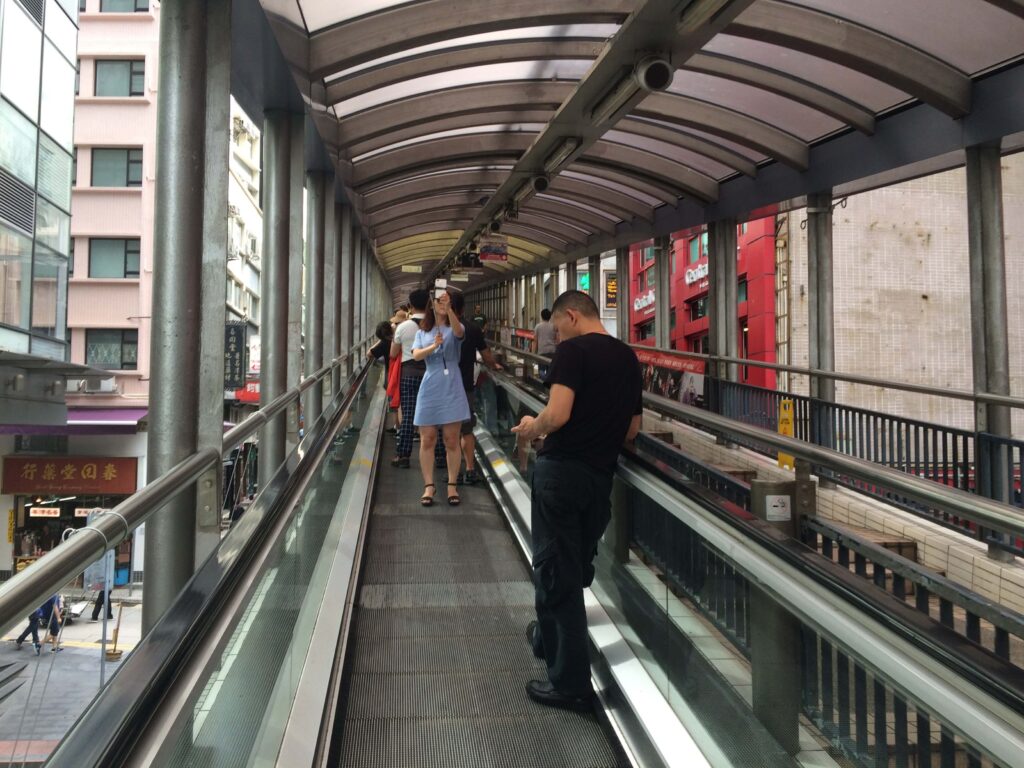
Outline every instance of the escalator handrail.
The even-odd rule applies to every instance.
[[[5,631],[18,622],[102,556],[106,550],[114,548],[129,537],[133,531],[169,500],[199,480],[202,475],[213,468],[239,444],[252,435],[270,418],[294,402],[308,389],[331,374],[364,345],[365,340],[352,351],[335,359],[297,386],[279,396],[225,434],[221,451],[211,448],[202,449],[190,455],[115,507],[97,516],[94,522],[80,529],[31,567],[15,575],[0,586],[0,630]]]
[[[233,530],[197,571],[153,629],[143,638],[51,755],[48,765],[81,768],[85,766],[111,766],[121,764],[153,716],[179,671],[203,642],[209,629],[224,610],[233,591],[287,508],[304,476],[303,460],[323,452],[326,439],[333,435],[337,425],[351,409],[373,365],[368,363],[355,375],[349,388],[318,420],[296,450],[297,462],[286,461],[243,517],[238,531]]]

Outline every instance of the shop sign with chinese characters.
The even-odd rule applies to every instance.
[[[8,456],[3,459],[2,490],[3,494],[59,494],[132,495],[137,489],[137,458],[107,457],[27,456]]]

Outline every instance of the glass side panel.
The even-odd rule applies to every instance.
[[[62,56],[54,45],[47,41],[45,45],[43,68],[43,79],[45,95],[40,108],[40,127],[69,152],[73,149],[74,104],[76,72],[75,66]]]
[[[3,10],[3,29],[0,44],[0,92],[34,122],[38,119],[41,69],[41,55],[42,34],[39,28],[15,0],[5,0]]]
[[[343,515],[335,512],[359,435],[374,396],[380,388],[380,372],[374,369],[365,381],[361,396],[355,402],[350,419],[337,434],[326,458],[316,470],[298,503],[296,511],[268,557],[218,661],[205,671],[206,679],[197,685],[198,697],[175,726],[174,746],[166,751],[166,766],[201,765],[228,768],[253,764],[254,751],[268,727],[282,729],[285,724],[267,713],[274,702],[291,701],[308,651],[317,640],[312,635],[315,617],[303,606],[308,594],[311,606],[320,604],[334,551],[325,546]],[[333,647],[323,647],[323,653],[334,653]]]

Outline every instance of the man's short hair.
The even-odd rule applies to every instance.
[[[570,290],[561,294],[554,303],[551,310],[552,313],[564,312],[568,310],[572,310],[586,317],[595,319],[600,317],[598,309],[592,298],[586,293],[576,290]]]
[[[420,311],[424,311],[428,305],[430,300],[430,292],[425,289],[415,289],[409,293],[409,302],[413,310]]]
[[[552,314],[549,309],[546,308],[541,311],[541,319],[546,322],[550,320]]]

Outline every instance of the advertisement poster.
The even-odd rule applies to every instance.
[[[705,407],[705,361],[700,358],[689,357],[682,354],[671,354],[663,352],[638,350],[636,354],[641,365],[644,389],[651,393],[677,401],[685,405]]]
[[[481,237],[479,241],[479,259],[482,262],[495,261],[507,262],[508,258],[508,237],[498,234],[490,234]]]
[[[617,282],[617,273],[609,271],[604,273],[604,305],[605,309],[617,309],[617,297],[618,293]]]

